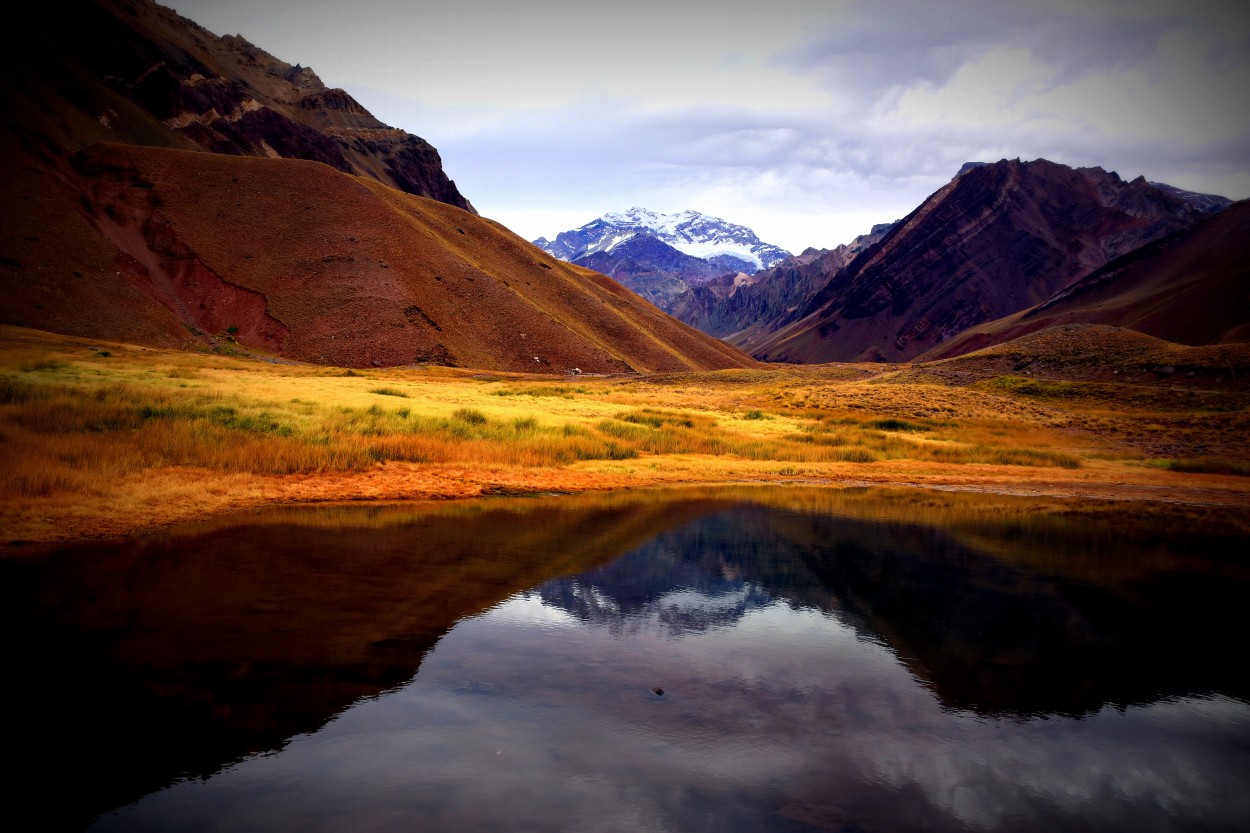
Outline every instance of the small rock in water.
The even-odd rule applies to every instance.
[[[664,694],[664,690],[659,686],[651,688],[651,691],[658,696],[662,696]]]

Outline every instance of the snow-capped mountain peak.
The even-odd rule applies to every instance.
[[[599,252],[608,252],[640,233],[651,236],[688,255],[715,262],[724,267],[750,272],[770,267],[791,254],[781,248],[761,241],[751,229],[691,210],[673,213],[658,213],[642,207],[634,207],[624,211],[608,213],[576,229],[559,234],[554,242],[541,238],[533,242],[554,256],[567,261],[574,261]]]

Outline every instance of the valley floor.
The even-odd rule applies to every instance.
[[[488,495],[727,483],[881,484],[1018,494],[1164,502],[1202,507],[1250,508],[1250,361],[1242,349],[1176,348],[1173,364],[1161,368],[1159,356],[1052,339],[1034,344],[1035,355],[994,353],[923,366],[857,365],[791,366],[640,377],[564,378],[483,373],[437,367],[356,370],[260,361],[252,358],[165,351],[0,326],[0,547],[12,556],[39,544],[137,533],[174,523],[284,503],[430,500]]]

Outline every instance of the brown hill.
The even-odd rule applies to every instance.
[[[731,341],[763,359],[797,362],[858,361],[908,361],[970,327],[1036,304],[1112,259],[1170,233],[1190,227],[1202,216],[1198,209],[1149,185],[1142,177],[1129,183],[1099,168],[1074,169],[1045,160],[1000,162],[967,167],[873,246],[831,277],[814,297],[763,338],[730,337]]]
[[[371,178],[341,173],[320,162],[235,156],[133,146],[97,145],[61,164],[52,153],[40,158],[14,151],[0,209],[0,262],[1,322],[65,333],[164,346],[233,346],[289,358],[344,366],[430,364],[532,372],[612,372],[725,368],[753,364],[744,354],[669,317],[602,275],[554,259],[492,222],[447,204],[400,192]]]
[[[95,143],[114,142],[211,151],[219,153],[316,160],[345,172],[368,176],[405,191],[473,210],[443,171],[438,152],[424,140],[380,122],[342,89],[328,89],[311,69],[279,60],[238,36],[220,37],[150,0],[62,0],[58,2],[26,4],[0,28],[0,120],[28,141],[74,152]]]
[[[1208,345],[1250,341],[1250,201],[1243,201],[1205,220],[1191,230],[1171,235],[1120,257],[1057,293],[1045,302],[1003,318],[974,327],[922,355],[923,360],[951,357],[1058,325],[1079,323],[1100,324],[1129,328],[1183,345]]]
[[[1026,387],[1036,381],[1121,383],[1129,385],[1162,387],[1179,396],[1181,391],[1196,389],[1202,391],[1244,391],[1250,388],[1250,344],[1240,343],[1187,346],[1128,329],[1104,325],[1080,323],[1054,326],[951,358],[918,362],[902,371],[901,379],[937,376],[962,385],[985,379],[1031,377],[1018,383]],[[1032,392],[1039,395],[1066,396],[1064,389],[1041,387]],[[1122,396],[1134,395],[1125,387],[1118,388]]]

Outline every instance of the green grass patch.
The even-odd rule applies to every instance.
[[[409,398],[407,393],[398,389],[389,387],[371,388],[369,392],[373,394],[403,398]]]
[[[1179,459],[1156,461],[1151,461],[1149,465],[1156,466],[1167,470],[1188,473],[1198,473],[1221,474],[1250,477],[1250,463],[1240,461],[1215,458],[1196,458],[1192,459]]]
[[[616,419],[626,422],[658,429],[667,426],[686,428],[694,428],[696,424],[694,419],[684,414],[668,411],[652,409],[642,409],[635,411],[616,415]],[[715,423],[710,420],[704,420],[706,427],[713,427]]]
[[[578,386],[550,385],[546,386],[532,386],[507,388],[492,392],[491,395],[503,397],[518,396],[549,397],[555,397],[567,399],[571,399],[578,395],[586,395],[594,393],[589,388]]]
[[[647,436],[647,427],[615,419],[600,420],[595,426],[596,430],[601,433],[614,438],[633,442],[644,440]]]
[[[36,362],[24,364],[19,367],[19,370],[24,373],[41,372],[56,372],[67,368],[68,365],[58,360],[52,359],[47,359]]]
[[[452,412],[452,419],[470,425],[485,425],[488,421],[487,416],[479,410],[471,408],[459,408]]]
[[[866,449],[859,447],[853,447],[851,448],[841,449],[834,453],[833,458],[836,461],[858,463],[869,463],[876,462],[879,458]]]
[[[1006,375],[986,380],[980,384],[987,390],[1011,395],[1045,399],[1070,399],[1086,394],[1077,383],[1036,379],[1012,375]]]
[[[894,418],[885,418],[883,419],[872,420],[862,424],[862,428],[893,432],[927,432],[933,430],[928,426]]]
[[[939,462],[962,464],[979,464],[1044,467],[1056,467],[1070,469],[1080,468],[1082,464],[1079,457],[1061,452],[1023,448],[1006,448],[982,445],[975,445],[968,447],[941,447],[928,449],[930,458]]]
[[[1058,404],[1069,403],[1075,406],[1110,410],[1122,412],[1128,409],[1166,413],[1175,413],[1179,411],[1202,411],[1216,413],[1236,412],[1250,408],[1250,395],[1237,391],[1212,391],[1196,389],[1177,389],[1146,385],[1135,385],[1124,383],[1055,381],[1007,375],[982,381],[972,386],[990,392]]]
[[[28,402],[50,398],[58,393],[66,393],[70,390],[39,383],[31,383],[11,377],[0,377],[0,405],[13,404],[18,405]]]

